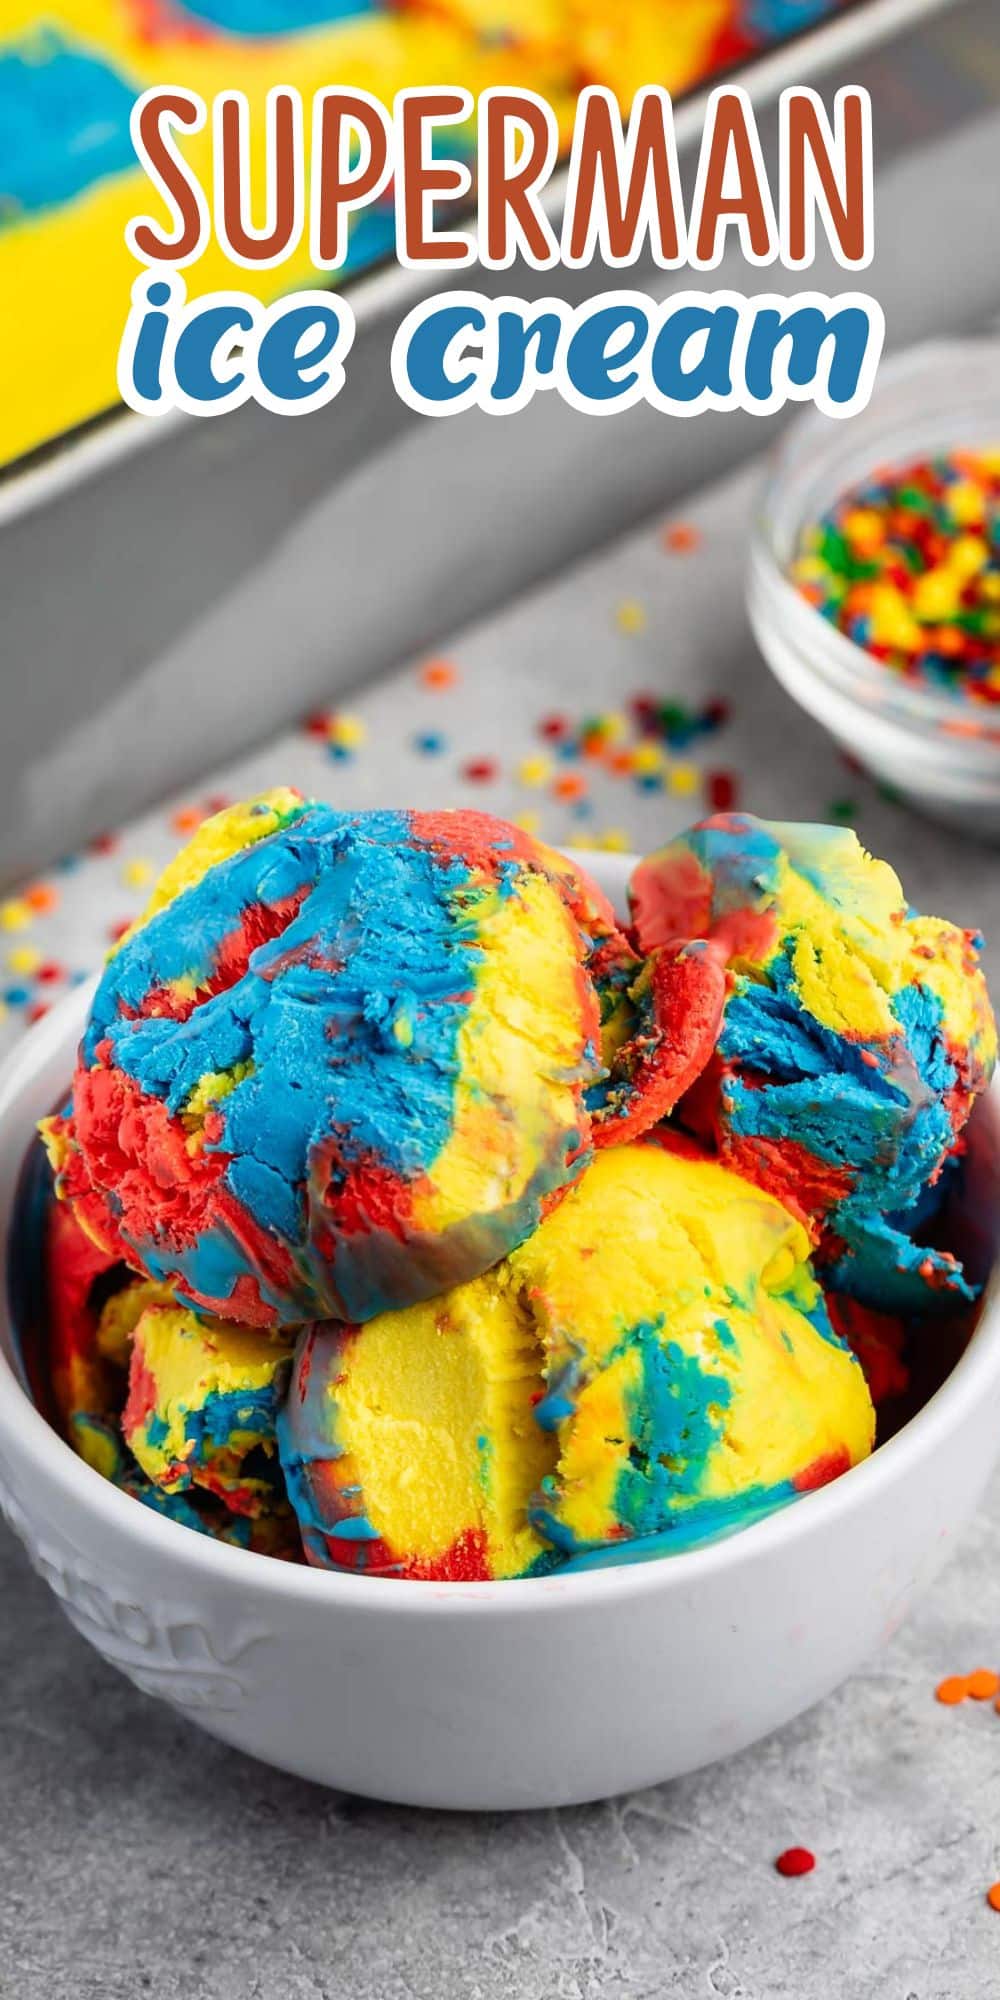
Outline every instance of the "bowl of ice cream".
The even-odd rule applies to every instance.
[[[799,417],[776,449],[758,505],[748,573],[748,610],[760,651],[785,690],[873,773],[931,816],[990,839],[1000,836],[1000,563],[996,501],[1000,342],[985,339],[927,344],[885,361],[868,407],[845,423],[811,411]]]
[[[602,857],[595,892],[571,864],[504,849],[500,875],[449,842],[444,874],[478,956],[472,982],[441,976],[430,895],[399,972],[383,934],[345,987],[343,905],[277,814],[239,886],[240,927],[205,851],[113,960],[98,991],[77,992],[33,1029],[0,1084],[0,1219],[12,1285],[0,1353],[0,1483],[5,1513],[77,1628],[129,1677],[240,1749],[331,1786],[419,1804],[487,1808],[563,1804],[660,1781],[742,1747],[820,1698],[893,1632],[975,1505],[999,1449],[1000,1319],[994,1288],[1000,1105],[984,1088],[990,1057],[969,939],[895,910],[888,870],[856,880],[846,835],[821,865],[811,841],[729,820],[677,844],[636,871],[628,943],[601,891],[623,917],[631,860]],[[324,1138],[326,1179],[297,1236],[277,1198],[302,1170],[297,1096],[318,1054],[310,1008],[331,986],[387,1058],[354,1126],[343,1103]],[[920,1323],[923,1378],[872,1450],[871,1388],[894,1393],[895,1336]],[[501,981],[511,942],[546,1020],[543,1067],[520,1060],[524,1025]],[[333,873],[371,882],[372,909],[392,905],[384,840],[373,855],[346,846]],[[425,1095],[440,1067],[443,1009],[460,998],[448,1122]],[[544,935],[565,930],[577,977],[565,985],[534,924],[554,884]],[[960,1131],[963,1160],[932,1223],[925,1200]],[[59,1108],[49,1134],[67,1197],[56,1205],[34,1133]],[[504,1169],[483,1166],[494,1097],[503,1103]],[[267,1158],[247,1106],[268,1082]],[[417,1121],[407,1067],[425,1052]],[[861,979],[870,1013],[845,1035]],[[485,1047],[498,1011],[515,1040]],[[126,1366],[127,1402],[101,1405]],[[169,1217],[150,1208],[150,1187],[169,1193]],[[222,1185],[209,1151],[239,1169]],[[408,1137],[389,1162],[386,1133]]]

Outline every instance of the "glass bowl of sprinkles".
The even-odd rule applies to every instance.
[[[790,427],[775,456],[755,520],[748,583],[748,612],[759,646],[776,677],[799,704],[830,731],[849,755],[927,814],[991,839],[1000,839],[1000,340],[921,345],[882,365],[868,409],[845,421],[810,412]]]

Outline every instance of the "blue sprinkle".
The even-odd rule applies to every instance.
[[[448,749],[448,740],[443,734],[436,732],[419,733],[413,740],[415,749],[422,754],[431,755],[443,754]]]
[[[339,742],[333,742],[326,745],[328,756],[335,761],[351,761],[354,753],[351,747]]]
[[[17,1007],[27,1005],[31,998],[31,991],[27,987],[13,986],[5,990],[3,994],[3,1000],[9,1007]]]

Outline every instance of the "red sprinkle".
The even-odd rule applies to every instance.
[[[488,758],[477,758],[469,761],[463,766],[461,775],[469,782],[490,782],[497,777],[499,768],[495,760]]]
[[[713,698],[706,706],[704,712],[704,720],[711,728],[721,728],[728,722],[730,715],[730,705],[728,701],[722,698]]]
[[[712,811],[724,812],[733,809],[737,798],[737,781],[735,775],[728,771],[720,770],[711,772],[706,775],[706,789],[707,799]]]
[[[560,740],[568,734],[569,724],[565,716],[557,714],[550,714],[543,718],[539,725],[539,734],[548,740]]]
[[[132,922],[132,918],[126,918],[111,924],[108,928],[108,938],[113,943],[118,943]]]
[[[103,832],[95,836],[89,844],[89,850],[92,854],[100,856],[112,853],[118,845],[119,836],[112,832]]]
[[[319,711],[311,714],[306,717],[303,725],[305,732],[311,736],[325,739],[328,735],[331,716],[329,711]]]
[[[52,984],[64,979],[66,975],[65,968],[56,961],[46,961],[39,967],[35,976],[39,983],[46,984]]]
[[[815,1868],[816,1858],[809,1849],[799,1846],[793,1846],[782,1852],[775,1860],[775,1869],[784,1877],[795,1877],[807,1874]]]
[[[35,1001],[26,1011],[26,1020],[28,1024],[32,1024],[40,1020],[49,1010],[48,1003],[41,1001]]]

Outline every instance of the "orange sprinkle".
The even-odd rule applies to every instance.
[[[993,1700],[1000,1692],[1000,1676],[995,1671],[980,1668],[976,1670],[967,1677],[967,1694],[976,1700]]]
[[[451,661],[443,658],[427,661],[420,671],[420,679],[423,686],[428,689],[438,691],[454,686],[457,679],[457,669]]]
[[[996,1911],[1000,1911],[1000,1882],[995,1882],[986,1893],[986,1900],[991,1909]]]
[[[202,816],[199,810],[193,807],[186,807],[178,810],[173,814],[170,823],[172,831],[182,836],[195,831],[201,823]]]
[[[666,528],[663,535],[663,544],[670,551],[676,553],[690,553],[699,546],[701,539],[700,530],[691,523],[675,522]]]
[[[584,779],[577,773],[568,773],[556,780],[553,786],[553,793],[558,799],[572,801],[581,798],[587,789]]]
[[[24,893],[24,899],[34,912],[45,913],[52,911],[58,903],[58,892],[52,884],[40,883],[27,889]]]
[[[940,1682],[935,1691],[936,1700],[945,1705],[956,1705],[965,1700],[970,1691],[968,1678],[964,1676],[949,1676]]]

